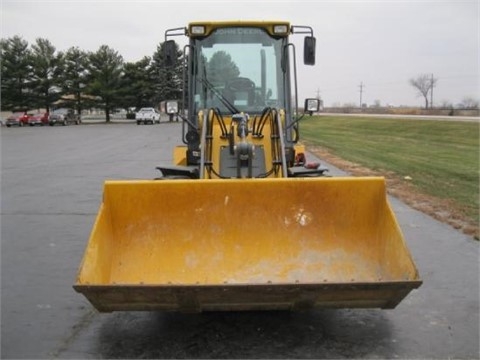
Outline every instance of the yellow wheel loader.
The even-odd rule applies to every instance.
[[[160,179],[133,181],[105,181],[102,203],[90,236],[74,288],[86,296],[96,309],[103,312],[126,310],[159,310],[183,312],[325,308],[393,308],[413,289],[422,284],[386,195],[384,178],[327,177],[323,167],[305,163],[304,147],[299,143],[299,116],[297,99],[296,46],[288,40],[291,35],[304,33],[303,56],[305,65],[315,64],[315,40],[311,27],[291,25],[285,21],[193,22],[186,27],[167,30],[165,34],[165,63],[183,68],[185,87],[179,115],[183,121],[182,134],[183,144],[173,150],[173,165],[159,167]],[[177,46],[172,36],[189,36],[182,61],[177,60]],[[318,99],[306,99],[305,113],[318,111]]]

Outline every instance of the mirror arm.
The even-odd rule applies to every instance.
[[[286,126],[285,130],[287,130],[291,128],[298,123],[299,123],[299,121],[303,119],[305,115],[305,113],[303,113],[300,117],[296,119],[291,123],[287,126]]]
[[[178,27],[180,28],[167,29],[165,32],[164,36],[165,42],[167,41],[169,36],[183,36],[187,35],[187,28],[185,27]]]
[[[308,34],[312,37],[314,36],[312,27],[308,26],[291,25],[291,30],[292,34]]]

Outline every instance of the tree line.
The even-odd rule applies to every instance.
[[[0,40],[1,72],[1,110],[22,111],[37,108],[43,108],[50,111],[58,105],[71,108],[80,114],[83,109],[99,108],[105,111],[106,121],[110,121],[110,116],[113,110],[119,108],[123,109],[156,106],[160,101],[170,99],[179,99],[182,91],[182,62],[177,61],[175,66],[167,68],[164,63],[164,43],[159,43],[152,56],[146,56],[135,62],[126,62],[118,52],[106,45],[100,46],[97,51],[88,52],[72,46],[64,52],[56,50],[55,46],[47,39],[39,38],[31,45],[19,35]],[[177,60],[181,59],[182,53],[177,46]]]

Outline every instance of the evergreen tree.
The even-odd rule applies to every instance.
[[[32,45],[31,59],[32,69],[32,76],[29,85],[32,96],[32,104],[36,107],[42,107],[49,111],[53,103],[59,99],[61,88],[61,81],[60,77],[63,71],[63,53],[56,54],[56,50],[49,40],[41,38],[37,38],[36,43]]]
[[[208,62],[207,67],[207,73],[211,83],[215,86],[220,85],[224,85],[227,80],[238,77],[240,73],[238,67],[232,59],[230,55],[224,51],[216,51],[212,56]]]
[[[62,76],[62,91],[67,97],[72,98],[72,107],[76,109],[78,114],[81,114],[82,109],[85,107],[85,96],[84,92],[88,79],[88,54],[77,47],[70,47],[64,55],[64,70]]]
[[[157,47],[157,49],[153,55],[152,62],[154,85],[155,89],[154,102],[158,103],[165,100],[180,100],[182,94],[183,64],[181,60],[182,56],[182,52],[177,45],[177,59],[172,67],[167,67],[165,63],[164,48],[166,43],[160,43]]]
[[[20,111],[25,111],[29,109],[30,105],[30,99],[29,84],[31,77],[32,65],[31,67],[30,51],[28,47],[28,42],[17,36],[0,40],[1,72],[1,106],[2,110]]]
[[[88,54],[89,64],[88,68],[89,72],[88,93],[98,98],[97,105],[105,110],[106,122],[110,122],[110,114],[115,107],[120,106],[121,90],[121,82],[123,71],[123,57],[114,50],[106,45],[102,45],[96,52]]]
[[[144,57],[144,58],[136,62],[125,63],[124,68],[124,72],[122,80],[123,107],[128,108],[133,107],[138,108],[150,106],[156,107],[157,103],[155,101],[155,82],[153,74],[153,69],[151,66],[151,57]]]

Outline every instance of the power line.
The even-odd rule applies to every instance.
[[[398,85],[406,87],[408,86],[408,79],[406,76],[405,80],[397,80],[369,83],[370,88],[385,87],[394,87]],[[471,78],[476,80],[480,78],[480,74],[459,74],[457,75],[452,75],[440,76],[434,79],[437,80],[443,80],[447,79],[452,80],[452,79],[459,80],[467,78]],[[343,85],[329,87],[327,83],[323,88],[323,91],[336,91],[343,90],[351,88],[351,84],[344,83]],[[365,87],[365,85],[362,86]]]

